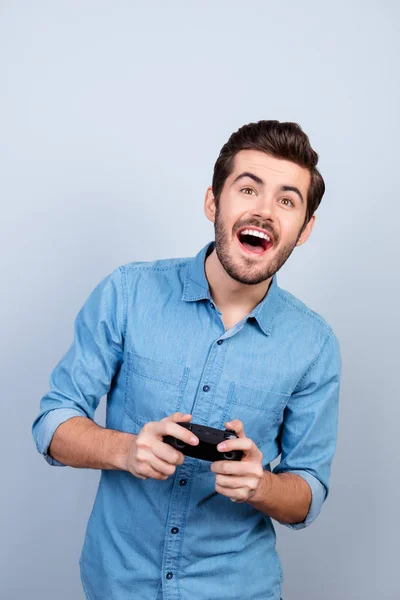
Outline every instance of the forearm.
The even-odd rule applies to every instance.
[[[88,418],[84,417],[74,417],[64,422],[56,429],[49,448],[49,454],[56,460],[66,465],[79,468],[86,468],[110,470],[125,470],[126,459],[129,453],[135,435],[101,427]]]
[[[264,471],[264,474],[257,491],[252,498],[247,502],[272,518],[282,523],[301,523],[306,517],[310,508],[312,496],[310,487],[305,480],[298,475],[288,473],[274,474],[268,471]]]

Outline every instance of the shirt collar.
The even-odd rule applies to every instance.
[[[188,265],[183,289],[182,300],[190,302],[202,300],[206,299],[211,300],[208,282],[205,273],[205,262],[206,258],[213,250],[215,246],[215,241],[209,243],[204,247],[200,251],[195,257],[191,259]],[[255,318],[265,335],[270,335],[276,315],[278,305],[279,289],[277,282],[277,277],[275,273],[266,295],[263,299],[253,310],[248,316],[248,318]]]
[[[215,246],[215,242],[210,242],[203,248],[200,251],[195,257],[191,259],[187,269],[182,297],[183,300],[188,301],[196,301],[204,299],[211,299],[208,282],[205,273],[205,260],[209,253],[211,253]]]

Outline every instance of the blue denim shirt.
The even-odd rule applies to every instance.
[[[288,525],[294,529],[304,528],[316,518],[327,495],[331,463],[336,443],[341,360],[337,339],[324,319],[278,285],[275,274],[267,294],[248,316],[226,332],[217,306],[212,301],[204,267],[206,253],[214,247],[212,241],[194,258],[159,260],[149,263],[130,263],[115,270],[96,287],[77,316],[73,344],[52,372],[49,392],[41,399],[41,409],[32,427],[37,448],[50,464],[63,466],[48,455],[48,448],[56,427],[75,415],[93,418],[101,396],[107,394],[106,427],[138,434],[145,422],[159,420],[176,411],[193,414],[192,422],[223,429],[226,420],[242,419],[246,433],[262,451],[264,469],[271,470],[270,463],[282,455],[274,473],[293,472],[305,479],[312,491],[312,505],[305,522]],[[210,471],[210,462],[187,458],[166,481],[136,478],[125,471],[103,470],[87,530],[80,561],[83,586],[88,600],[190,600],[194,599],[244,600],[280,600],[283,573],[275,545],[275,531],[270,518],[247,503],[234,503],[215,491],[215,474]]]

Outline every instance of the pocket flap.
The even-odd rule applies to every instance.
[[[171,385],[179,385],[184,373],[185,368],[184,366],[153,359],[142,356],[133,352],[129,352],[129,360],[132,371],[143,377]]]

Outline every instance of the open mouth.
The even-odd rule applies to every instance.
[[[237,233],[237,237],[240,245],[245,252],[254,255],[262,255],[266,253],[273,245],[273,241],[269,235],[259,230],[252,229],[246,228],[248,229],[243,229]]]

